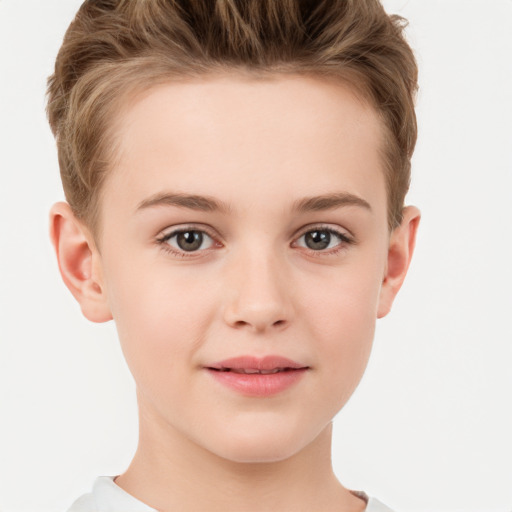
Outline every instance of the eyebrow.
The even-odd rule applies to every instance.
[[[142,201],[137,207],[137,211],[158,206],[174,206],[199,211],[229,213],[231,209],[229,205],[212,197],[191,194],[175,193],[158,193]],[[341,192],[309,197],[298,200],[293,203],[292,210],[300,213],[304,213],[316,211],[324,211],[346,206],[357,206],[371,211],[371,206],[367,201],[356,195],[345,192]]]
[[[320,196],[306,197],[295,202],[292,209],[301,213],[316,211],[323,211],[345,206],[357,206],[372,211],[370,204],[362,198],[353,194],[345,192],[340,192]]]
[[[175,193],[158,193],[144,200],[138,205],[137,210],[140,210],[157,206],[175,206],[189,209],[199,211],[211,212],[218,211],[225,213],[229,212],[231,209],[228,204],[208,196],[203,196],[191,194]]]

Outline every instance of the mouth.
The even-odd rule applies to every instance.
[[[220,372],[231,372],[241,374],[258,374],[265,375],[278,373],[283,372],[289,372],[298,370],[303,369],[307,369],[307,367],[299,368],[287,368],[289,367],[281,368],[277,368],[266,370],[261,370],[253,368],[220,368],[208,367],[208,369]]]
[[[245,355],[220,361],[206,367],[208,369],[221,372],[230,372],[248,374],[270,374],[308,369],[310,367],[285,357],[277,355],[268,355],[261,358],[249,355]]]
[[[271,355],[261,358],[257,358],[253,356],[243,356],[226,360],[204,367],[214,379],[214,380],[236,392],[246,396],[259,397],[267,397],[278,394],[292,387],[302,379],[310,367],[280,356]]]

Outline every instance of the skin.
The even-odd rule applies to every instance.
[[[403,224],[390,234],[387,225],[385,180],[379,151],[383,137],[377,114],[344,85],[310,77],[288,76],[257,81],[230,74],[192,82],[160,85],[127,102],[116,121],[119,146],[118,159],[104,186],[101,210],[101,232],[95,239],[64,202],[56,204],[51,211],[51,233],[63,278],[80,304],[85,317],[98,322],[115,319],[123,351],[136,383],[140,415],[140,442],[129,469],[115,480],[120,487],[157,510],[291,510],[361,511],[366,505],[338,483],[331,466],[332,419],[348,400],[363,375],[371,349],[376,319],[387,314],[404,278],[411,258],[420,214],[415,207],[405,208]],[[247,354],[258,356],[280,354],[310,367],[299,383],[276,395],[262,398],[244,396],[215,382],[204,367],[216,361]],[[177,237],[163,241],[176,227],[208,232],[200,249],[186,253],[179,248]],[[206,196],[224,207],[211,212],[176,203],[176,194]],[[294,206],[308,198],[336,194],[346,200],[325,208],[296,210]],[[314,228],[336,230],[326,250],[309,246]]]

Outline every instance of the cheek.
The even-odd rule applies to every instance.
[[[379,293],[381,284],[381,264],[372,267],[361,265],[360,269],[353,267],[347,272],[340,270],[331,276],[329,281],[308,287],[309,293],[303,295],[307,298],[302,313],[303,317],[308,319],[308,335],[314,340],[318,358],[317,363],[327,377],[324,381],[326,393],[335,404],[344,404],[360,381],[366,367],[371,350],[375,329]]]
[[[169,272],[169,269],[155,264],[138,266],[123,264],[112,269],[108,286],[111,308],[117,328],[122,349],[128,365],[138,384],[168,381],[173,375],[178,376],[184,367],[193,364],[194,354],[203,342],[204,334],[203,326],[209,322],[213,312],[209,304],[214,303],[208,295],[208,289],[203,283]],[[145,270],[131,271],[131,267]]]

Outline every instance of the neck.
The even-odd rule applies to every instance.
[[[353,495],[338,482],[332,469],[331,453],[332,423],[328,424],[315,440],[297,453],[283,460],[268,462],[247,463],[228,460],[206,449],[175,430],[171,425],[150,421],[147,410],[140,409],[140,433],[137,451],[127,471],[116,479],[116,484],[141,501],[162,512],[174,510],[192,511],[243,510],[247,512],[266,510],[361,512],[366,508],[364,502]]]

